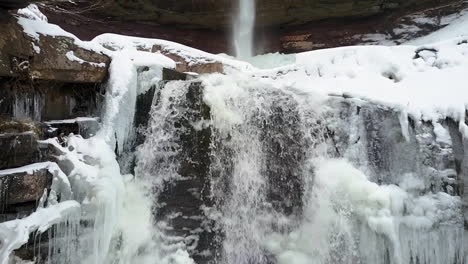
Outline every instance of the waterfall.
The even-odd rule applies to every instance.
[[[239,0],[239,6],[234,23],[234,32],[233,37],[236,57],[242,59],[246,59],[252,57],[254,54],[254,35],[255,19],[256,11],[255,0]]]
[[[258,78],[242,74],[213,74],[189,81],[159,82],[162,69],[151,67],[139,68],[121,56],[110,69],[123,69],[127,76],[119,74],[111,78],[103,129],[91,140],[72,135],[63,147],[55,140],[45,141],[60,152],[58,164],[70,181],[57,169],[57,177],[63,180],[61,188],[54,187],[46,206],[27,218],[0,224],[0,236],[10,243],[0,251],[3,263],[8,263],[8,253],[29,238],[29,229],[47,230],[50,226],[48,256],[49,263],[182,264],[205,263],[240,264],[300,264],[304,263],[321,264],[462,264],[466,259],[463,230],[462,203],[455,182],[456,164],[465,158],[456,147],[463,145],[456,123],[444,122],[433,124],[404,125],[397,110],[345,98],[326,98],[309,91],[286,86],[275,86]],[[116,141],[127,142],[131,134],[136,95],[147,92],[153,99],[147,127],[143,129],[144,142],[136,148],[135,176],[121,174],[113,147]],[[66,199],[71,197],[74,201],[58,201],[58,195]],[[443,133],[445,141],[436,141]],[[116,147],[117,151],[125,151],[126,147]]]
[[[424,160],[428,151],[434,151],[435,145],[428,149],[427,127],[415,128],[409,127],[404,136],[400,127],[400,113],[389,114],[376,106],[329,100],[312,93],[288,87],[274,87],[257,79],[244,75],[227,76],[214,74],[191,82],[171,82],[156,91],[146,140],[139,150],[139,174],[151,178],[155,200],[156,220],[165,254],[189,253],[197,263],[215,262],[227,264],[270,263],[300,263],[427,264],[464,263],[461,199],[439,179],[451,173],[450,162]],[[384,160],[387,167],[375,162],[376,158]],[[389,146],[395,146],[400,152],[392,150]],[[349,110],[356,106],[361,111]],[[443,153],[452,153],[448,148]]]
[[[313,147],[319,138],[311,138],[309,133],[317,127],[317,109],[313,107],[301,108],[299,102],[314,101],[307,94],[299,98],[293,91],[277,89],[240,76],[235,77],[239,81],[235,81],[230,77],[214,76],[204,80],[205,88],[204,100],[212,110],[213,148],[213,160],[211,171],[216,179],[213,183],[214,196],[218,198],[217,208],[223,215],[221,222],[224,235],[222,250],[222,263],[230,264],[243,263],[270,263],[273,259],[266,249],[265,245],[268,235],[275,232],[286,232],[300,216],[303,191],[303,171],[307,165],[304,150]]]
[[[187,81],[162,81],[165,72],[160,65],[139,65],[123,52],[117,53],[112,63],[101,130],[91,139],[71,135],[62,146],[55,138],[40,142],[57,151],[57,163],[46,163],[55,178],[49,196],[45,194],[36,212],[25,218],[0,224],[0,262],[7,264],[10,253],[28,241],[30,235],[48,230],[49,242],[46,257],[36,259],[50,263],[131,264],[189,264],[200,263],[243,264],[461,264],[467,261],[460,186],[457,181],[466,162],[467,146],[456,122],[448,118],[423,122],[409,119],[406,113],[390,107],[346,96],[324,96],[295,84],[282,85],[248,73],[211,74]],[[144,107],[151,107],[145,125],[134,131],[139,109],[138,97],[147,96]],[[118,154],[128,168],[134,175],[122,175],[122,165],[117,162]]]

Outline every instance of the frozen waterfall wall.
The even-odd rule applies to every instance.
[[[465,235],[462,204],[464,183],[468,176],[467,139],[459,132],[457,123],[450,119],[428,122],[413,120],[391,108],[352,98],[333,97],[321,103],[313,96],[286,89],[277,89],[249,79],[213,75],[199,80],[170,82],[147,91],[146,110],[149,114],[148,124],[142,124],[139,146],[135,148],[135,175],[149,180],[154,198],[153,212],[165,255],[185,249],[197,263],[312,263],[427,264],[466,263]]]

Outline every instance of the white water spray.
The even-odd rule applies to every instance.
[[[239,0],[239,7],[237,15],[234,24],[234,34],[233,36],[235,49],[236,53],[236,57],[243,59],[249,58],[253,56],[253,35],[255,20],[255,0]]]

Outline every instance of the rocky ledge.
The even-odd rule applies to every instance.
[[[378,1],[323,1],[294,1],[258,1],[258,15],[256,32],[257,54],[275,52],[288,53],[308,51],[318,49],[367,43],[376,43],[371,37],[379,36],[386,41],[397,44],[416,37],[425,35],[444,26],[444,18],[456,15],[467,7],[468,3],[462,1],[385,1],[385,5]],[[140,1],[131,3],[127,1],[108,1],[105,6],[90,5],[89,1],[80,1],[75,4],[64,2],[54,5],[42,5],[41,9],[47,16],[50,22],[58,25],[82,39],[89,40],[103,33],[113,33],[134,36],[169,40],[212,53],[231,53],[231,30],[225,26],[231,22],[232,4],[236,1],[229,1],[230,5],[223,1],[201,1],[176,1]],[[164,14],[158,16],[160,8]],[[292,16],[300,19],[291,21]],[[311,17],[302,19],[300,15]],[[400,4],[391,4],[391,2],[399,2]],[[142,14],[141,10],[149,10]],[[317,17],[318,12],[323,17]]]
[[[197,28],[206,28],[215,29],[231,26],[233,17],[238,7],[236,1],[226,0],[213,1],[209,0],[180,0],[176,1],[158,0],[147,0],[129,1],[121,0],[111,1],[107,0],[95,2],[95,1],[84,0],[75,2],[63,2],[58,5],[67,10],[84,10],[84,13],[98,13],[105,17],[111,17],[115,20],[121,21],[140,22],[155,24],[177,24]],[[261,26],[296,25],[332,18],[367,17],[393,10],[400,10],[404,8],[434,4],[443,4],[454,2],[453,0],[410,0],[406,1],[394,0],[383,1],[379,0],[368,0],[362,1],[344,0],[340,1],[332,0],[313,1],[295,0],[288,1],[280,0],[256,0],[256,7],[257,12],[256,23]]]

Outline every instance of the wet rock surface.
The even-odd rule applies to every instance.
[[[26,120],[39,121],[62,120],[88,116],[95,117],[99,115],[104,99],[104,89],[99,83],[83,84],[65,83],[54,81],[37,81],[23,80],[16,78],[0,78],[0,119]]]
[[[25,7],[29,4],[31,3],[38,2],[37,0],[36,1],[32,0],[0,0],[0,9],[16,9]]]
[[[0,153],[0,169],[13,168],[18,167],[37,162],[41,159],[41,154],[38,147],[37,142],[37,135],[31,131],[27,131],[29,132],[0,134],[0,149],[2,150]]]
[[[212,263],[216,251],[215,238],[216,232],[212,229],[214,223],[206,215],[206,210],[212,206],[209,172],[210,164],[210,153],[211,131],[209,127],[197,129],[194,124],[210,117],[210,110],[203,101],[203,88],[199,82],[187,82],[187,92],[181,101],[177,98],[172,98],[171,111],[178,112],[178,117],[173,120],[167,120],[167,124],[161,124],[169,130],[174,130],[176,141],[162,148],[167,150],[172,149],[175,157],[165,157],[163,153],[159,152],[162,156],[156,155],[159,162],[148,164],[153,170],[149,170],[150,176],[157,181],[161,180],[161,184],[153,187],[154,191],[157,195],[154,206],[154,215],[163,234],[164,247],[173,248],[184,246],[197,263]],[[161,83],[159,87],[154,87],[145,94],[139,96],[135,124],[140,130],[146,131],[137,138],[137,144],[146,144],[145,139],[150,141],[154,138],[147,139],[148,133],[151,129],[146,126],[153,126],[152,115],[159,115],[154,110],[164,106],[164,98],[161,98],[164,89],[172,89],[165,84],[172,79],[185,79],[186,76],[173,71],[165,71],[165,81]],[[172,179],[166,179],[156,171],[171,173],[173,163],[178,176]],[[141,115],[149,117],[145,120],[141,120]],[[157,151],[158,146],[154,147],[150,151]],[[136,164],[140,164],[141,160],[136,159]]]

